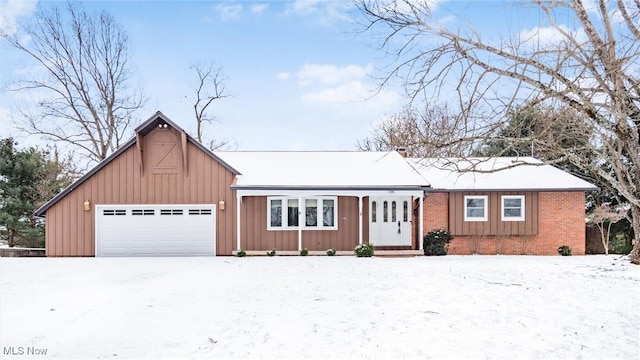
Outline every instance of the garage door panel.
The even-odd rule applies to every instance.
[[[215,204],[203,205],[96,205],[96,240],[97,256],[182,256],[215,255]]]

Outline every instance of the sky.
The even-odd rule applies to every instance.
[[[379,90],[378,83],[394,59],[380,49],[378,40],[355,23],[357,13],[352,1],[295,0],[297,1],[84,1],[87,10],[106,10],[123,26],[129,37],[134,73],[131,85],[142,87],[148,100],[133,122],[133,128],[159,110],[191,134],[195,134],[195,120],[192,108],[196,76],[190,65],[212,61],[221,69],[229,97],[214,102],[212,112],[219,121],[206,127],[204,133],[206,139],[225,139],[231,141],[231,149],[244,150],[355,150],[357,141],[367,136],[380,120],[399,111],[409,101],[400,86],[389,86]],[[472,18],[487,36],[495,36],[499,30],[516,25],[521,26],[522,16],[513,17],[508,1],[431,1],[433,5],[435,21],[449,22]],[[27,144],[42,142],[17,130],[12,115],[17,106],[26,106],[17,101],[19,94],[7,91],[6,84],[23,75],[29,60],[3,42],[0,46],[0,137],[12,136]],[[39,3],[33,1],[13,0],[0,0],[3,26],[12,26],[20,32],[20,22],[29,21]]]

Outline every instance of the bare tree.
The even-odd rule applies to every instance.
[[[23,132],[42,136],[46,139],[69,144],[92,161],[100,161],[118,148],[127,133],[133,113],[143,105],[143,97],[129,87],[132,74],[127,34],[107,12],[88,13],[76,3],[70,3],[64,8],[40,6],[32,22],[21,27],[22,31],[15,32],[5,29],[0,32],[0,37],[35,61],[37,68],[24,78],[14,81],[11,85],[10,90],[30,94],[35,104],[31,107],[18,110]]]
[[[600,231],[601,235],[601,240],[606,254],[608,255],[609,250],[610,234],[612,224],[622,220],[625,216],[626,211],[619,209],[616,211],[608,204],[601,204],[600,206],[596,207],[588,217],[588,219],[596,225]]]
[[[225,78],[220,67],[215,67],[213,61],[206,64],[191,65],[190,69],[196,72],[197,77],[197,81],[195,89],[195,101],[193,106],[196,122],[196,137],[199,142],[203,143],[203,129],[205,122],[210,124],[216,121],[216,117],[209,112],[210,107],[215,100],[222,99],[229,96],[226,92],[225,82]],[[215,150],[223,147],[229,144],[228,140],[214,139],[210,141],[209,148]]]
[[[372,131],[371,136],[357,141],[356,147],[360,150],[367,151],[376,150],[374,151],[393,150],[401,147],[406,149],[409,157],[459,157],[469,151],[464,148],[464,144],[460,143],[444,147],[438,145],[444,141],[451,142],[464,136],[464,128],[460,126],[461,118],[450,113],[446,106],[438,106],[426,105],[420,111],[414,107],[410,106],[405,107],[402,111],[382,120]]]
[[[640,124],[640,82],[638,78],[638,65],[640,61],[640,0],[596,0],[589,9],[581,0],[547,1],[537,0],[515,3],[539,14],[541,22],[536,31],[518,33],[498,42],[486,41],[468,22],[465,28],[452,28],[432,20],[428,1],[396,0],[357,0],[366,29],[382,36],[382,47],[391,52],[398,61],[383,80],[383,85],[400,76],[411,98],[430,93],[456,96],[461,110],[477,117],[468,116],[469,134],[455,142],[485,142],[492,139],[504,122],[509,111],[525,104],[540,104],[550,108],[566,107],[575,111],[585,128],[592,129],[591,150],[597,156],[584,158],[577,152],[558,149],[555,161],[568,161],[577,167],[595,175],[630,206],[635,237],[631,258],[634,263],[640,263],[640,137],[637,129]],[[555,41],[537,41],[542,30],[554,32]],[[536,142],[536,134],[531,134],[531,139]]]

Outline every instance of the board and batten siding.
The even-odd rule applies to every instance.
[[[472,235],[476,236],[499,235],[538,235],[538,192],[451,192],[449,195],[449,230],[452,235]],[[501,216],[501,197],[507,195],[525,195],[525,221],[502,221]],[[464,221],[464,197],[470,195],[482,195],[488,197],[488,221]]]
[[[298,251],[298,230],[267,230],[267,196],[249,196],[242,198],[241,213],[241,246],[243,250],[254,251],[265,251],[273,249],[277,251]],[[338,230],[302,230],[302,248],[306,248],[311,251],[322,251],[330,248],[342,251],[352,251],[358,244],[358,236],[359,232],[358,223],[359,218],[358,205],[358,197],[339,196],[337,205],[338,213]],[[367,239],[364,234],[368,234],[368,222],[365,214],[363,220],[363,239]]]
[[[231,255],[235,242],[235,193],[229,189],[234,179],[233,173],[189,141],[187,145],[187,165],[185,170],[180,143],[180,135],[174,128],[154,129],[142,139],[143,161],[143,170],[141,171],[139,154],[135,144],[114,159],[46,211],[46,248],[47,256],[95,256],[95,205],[114,204],[218,204],[221,200],[225,201],[225,210],[217,209],[216,239],[216,254],[221,255]],[[91,204],[91,211],[84,211],[83,205],[86,200]],[[188,236],[187,228],[184,236]]]

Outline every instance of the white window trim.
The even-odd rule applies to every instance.
[[[525,221],[525,195],[503,195],[501,198],[501,221]],[[505,211],[505,199],[521,199],[521,216],[517,217],[513,216],[505,216],[504,209]]]
[[[478,221],[487,221],[488,219],[488,206],[489,208],[488,200],[488,196],[484,195],[468,195],[464,196],[464,221],[473,222]],[[484,213],[482,217],[469,217],[467,214],[467,200],[469,199],[480,199],[484,200]]]
[[[288,226],[287,223],[288,216],[287,207],[288,200],[293,199],[299,200],[298,206],[300,219],[298,224],[302,225],[302,230],[338,230],[338,196],[313,196],[309,197],[281,196],[269,196],[267,199],[267,231],[277,231],[298,230],[301,226]],[[318,226],[306,226],[306,199],[313,199],[318,200],[316,204],[318,211]],[[271,200],[282,200],[282,217],[281,222],[282,226],[278,227],[271,226]],[[324,226],[323,215],[323,200],[333,200],[334,204],[334,226]]]

